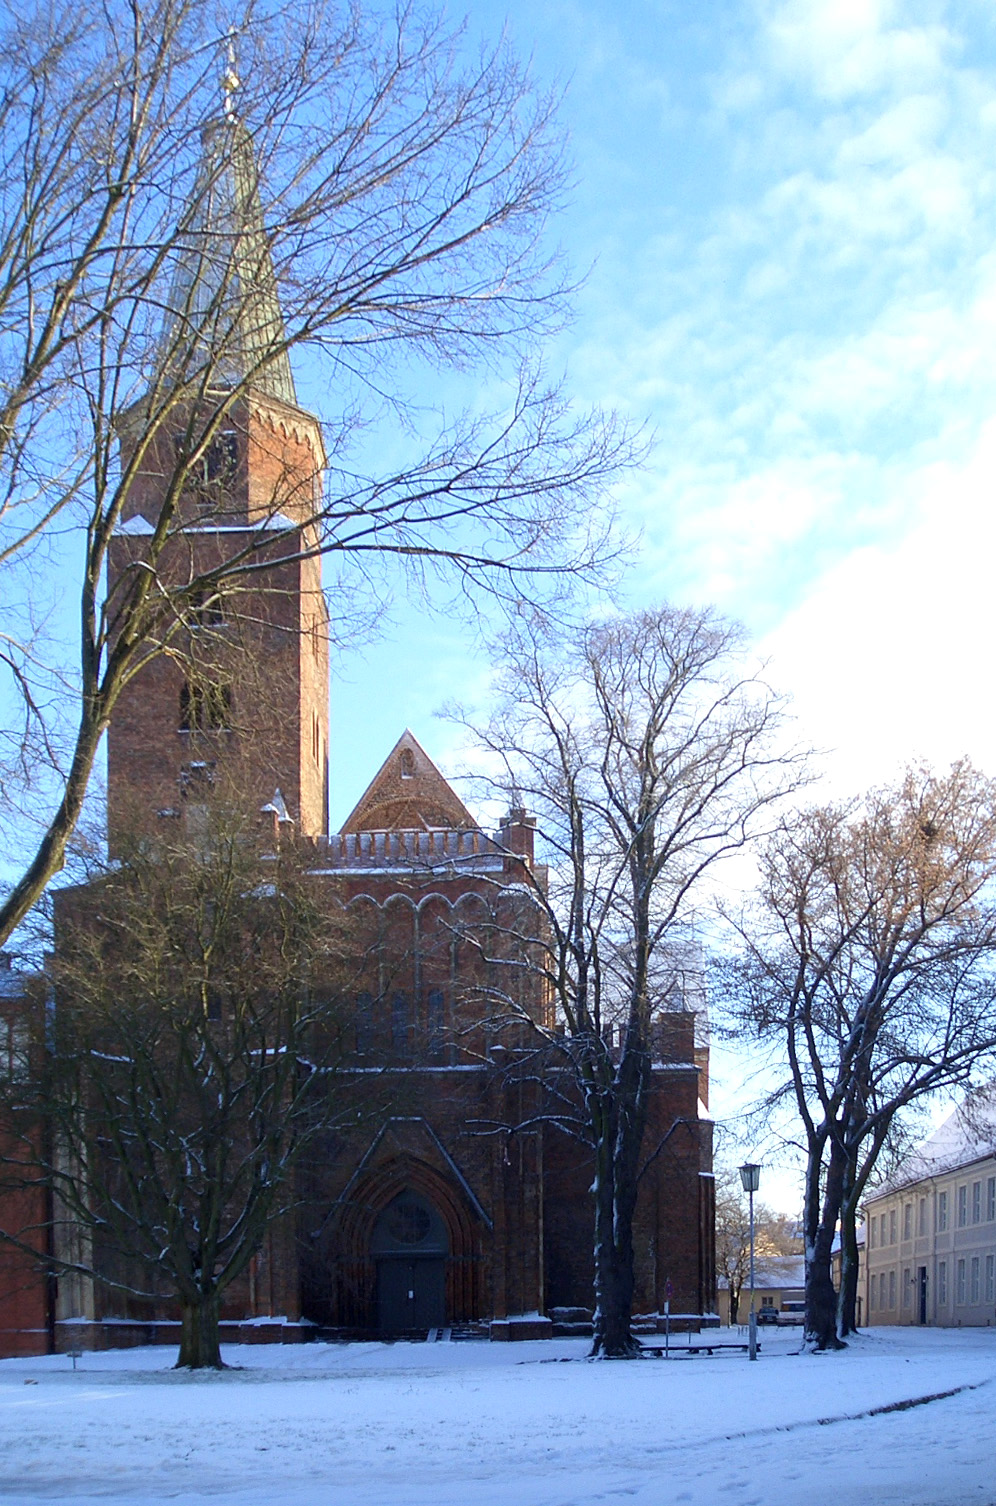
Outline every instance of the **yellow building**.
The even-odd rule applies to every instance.
[[[951,1327],[996,1325],[996,1083],[972,1093],[908,1161],[898,1176],[864,1202],[867,1227],[867,1321],[871,1324],[919,1324]]]
[[[755,1304],[759,1323],[783,1325],[801,1323],[804,1317],[805,1295],[805,1260],[800,1254],[781,1257],[763,1257],[756,1260],[755,1281]],[[722,1276],[719,1280],[718,1303],[721,1325],[728,1326],[730,1321],[730,1306],[728,1282]],[[741,1323],[747,1322],[750,1305],[749,1283],[746,1279],[740,1294],[738,1316]]]

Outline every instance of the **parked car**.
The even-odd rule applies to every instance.
[[[805,1320],[805,1301],[788,1301],[783,1303],[782,1307],[777,1317],[778,1325],[802,1325]]]

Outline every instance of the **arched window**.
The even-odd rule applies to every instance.
[[[179,709],[179,730],[184,732],[229,730],[232,725],[232,695],[231,686],[224,684],[207,684],[185,681],[180,690]]]
[[[413,1253],[423,1256],[432,1254],[445,1255],[449,1253],[449,1241],[445,1223],[434,1205],[427,1199],[411,1189],[404,1189],[379,1215],[372,1231],[370,1253],[374,1258],[406,1255]]]
[[[393,995],[391,1003],[391,1026],[392,1048],[399,1053],[406,1053],[410,1044],[411,1009],[408,993],[399,990]]]
[[[373,995],[368,991],[363,991],[356,996],[355,1007],[355,1019],[356,1049],[359,1054],[365,1054],[373,1049],[374,1041],[374,1032]]]
[[[400,770],[402,778],[413,778],[415,774],[415,761],[413,752],[408,748],[403,748],[400,754]]]

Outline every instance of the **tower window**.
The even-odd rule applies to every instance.
[[[237,433],[233,430],[222,430],[209,441],[196,460],[191,460],[189,474],[191,482],[220,486],[230,484],[236,473],[239,451]],[[178,461],[183,464],[189,452],[188,447],[194,442],[186,432],[176,434],[174,441]]]
[[[183,797],[187,798],[200,796],[202,799],[215,783],[216,765],[214,761],[196,761],[181,765],[179,780],[180,791]],[[179,811],[173,814],[180,815]]]
[[[317,713],[313,712],[312,737],[312,750],[315,763],[320,766],[321,760],[321,747],[320,726]]]
[[[232,693],[230,685],[185,682],[180,691],[179,714],[179,730],[185,732],[230,730],[232,723]]]
[[[189,619],[191,628],[209,628],[223,625],[225,621],[224,605],[220,590],[216,585],[192,588],[189,597]]]
[[[219,433],[209,442],[204,455],[204,479],[210,483],[226,484],[232,480],[235,474],[238,460],[238,437],[234,431],[224,430]]]
[[[415,775],[415,762],[413,753],[410,749],[406,748],[400,752],[400,772],[402,778],[413,778]]]

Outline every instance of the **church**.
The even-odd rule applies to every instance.
[[[196,830],[209,800],[234,797],[258,822],[262,849],[294,843],[334,907],[364,917],[369,972],[352,996],[354,1068],[396,1085],[377,1120],[365,1118],[301,1168],[296,1216],[268,1235],[245,1280],[230,1289],[222,1322],[226,1339],[460,1333],[504,1339],[584,1331],[592,1312],[592,1163],[589,1148],[558,1126],[547,1084],[514,1070],[514,1048],[488,1024],[479,933],[502,907],[528,935],[530,886],[544,883],[533,818],[516,804],[493,831],[484,831],[410,731],[404,730],[339,832],[329,831],[329,660],[327,607],[314,516],[325,464],[320,419],[300,407],[287,355],[251,371],[259,334],[280,319],[274,279],[262,251],[242,292],[224,369],[239,392],[213,433],[179,503],[178,523],[157,562],[173,603],[115,709],[108,734],[107,839],[112,860],[128,831]],[[660,1149],[642,1180],[635,1223],[636,1315],[654,1332],[666,1307],[692,1325],[715,1310],[712,1160],[703,1000],[660,1011],[647,1134]],[[205,137],[205,167],[192,217],[198,247],[178,265],[169,319],[225,300],[224,285],[210,283],[236,256],[223,208],[249,191],[251,143],[228,119]],[[112,602],[141,564],[199,415],[174,414],[149,439],[143,412],[120,435],[122,462],[135,470],[112,546],[107,588]],[[43,1346],[64,1349],[171,1340],[176,1317],[167,1309],[137,1313],[99,1283],[73,1278],[38,1286],[31,1301],[49,1303]],[[555,1034],[555,1010],[539,972],[518,969],[516,1005],[523,1018]],[[252,557],[253,567],[204,592],[184,588],[227,560]],[[0,1309],[4,1353],[25,1345],[16,1302]]]

